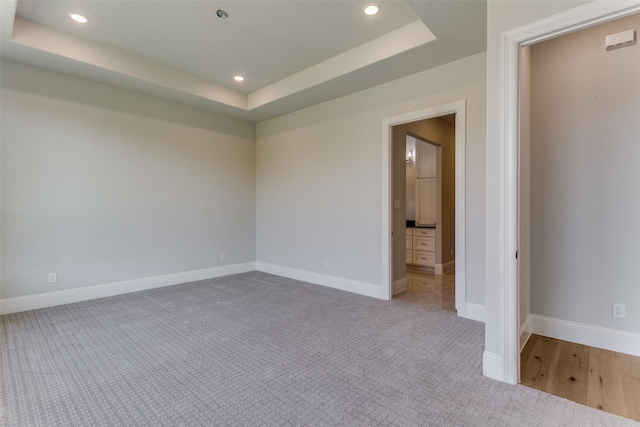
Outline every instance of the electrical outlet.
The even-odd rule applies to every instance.
[[[626,312],[625,305],[623,304],[617,303],[613,303],[612,306],[612,316],[615,318],[626,318]]]
[[[330,260],[325,260],[325,268],[329,269],[330,267]]]
[[[221,253],[220,255],[220,259],[221,261],[225,261],[226,259],[226,255],[225,253]]]
[[[55,273],[49,273],[48,276],[48,282],[49,284],[56,283],[57,281],[57,274]]]

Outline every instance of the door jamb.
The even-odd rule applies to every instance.
[[[391,233],[393,229],[392,222],[392,171],[392,127],[401,124],[433,118],[456,113],[455,120],[455,201],[456,205],[455,222],[456,285],[455,290],[455,302],[458,316],[466,318],[466,209],[465,205],[466,173],[465,163],[466,129],[466,100],[446,104],[383,119],[382,124],[382,267],[382,296],[389,300],[392,298],[392,244]]]

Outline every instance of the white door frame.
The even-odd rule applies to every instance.
[[[518,197],[519,107],[520,103],[519,84],[521,47],[543,41],[598,24],[640,12],[640,1],[619,1],[613,2],[595,1],[552,16],[502,33],[500,57],[501,80],[500,101],[500,152],[501,166],[499,171],[500,205],[500,238],[499,243],[500,265],[499,283],[500,295],[500,339],[501,357],[504,362],[502,368],[502,378],[496,378],[515,385],[519,380],[520,369],[519,344],[519,296],[518,267],[515,255],[518,245]]]
[[[391,233],[393,229],[392,220],[392,170],[392,127],[398,125],[456,113],[455,120],[455,239],[456,273],[455,302],[458,315],[466,318],[466,237],[465,178],[466,112],[466,100],[454,102],[383,119],[382,124],[382,285],[383,289],[382,294],[388,299],[392,299],[392,271],[391,267],[392,257],[392,244]]]

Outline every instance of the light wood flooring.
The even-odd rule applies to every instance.
[[[638,421],[640,421],[640,357],[600,349],[537,335],[532,335],[521,353],[521,384],[592,407]]]
[[[397,294],[393,299],[408,301],[446,310],[455,311],[455,272],[447,273],[443,275],[437,275],[432,271],[422,269],[418,267],[407,266],[407,291]]]
[[[521,354],[521,384],[586,405],[638,421],[640,421],[640,357],[600,349],[537,335],[532,335]],[[432,272],[407,265],[407,291],[398,294],[393,298],[447,310],[455,311],[455,271],[444,275],[436,275]]]

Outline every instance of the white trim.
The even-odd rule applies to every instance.
[[[111,283],[44,293],[20,297],[10,298],[0,300],[0,313],[7,314],[79,302],[94,299],[118,295],[185,283],[256,270],[254,261],[246,263],[196,270]]]
[[[455,184],[455,237],[456,259],[458,262],[458,267],[456,273],[455,305],[458,310],[463,309],[462,313],[458,313],[462,318],[466,316],[466,233],[466,105],[465,101],[459,101],[456,105],[455,128],[456,149]]]
[[[479,321],[485,323],[486,319],[486,310],[484,305],[477,304],[473,303],[466,303],[466,312],[464,317],[472,320]]]
[[[492,379],[501,380],[502,370],[502,365],[503,365],[501,357],[499,354],[490,353],[486,351],[483,354],[483,375],[487,377]]]
[[[408,278],[404,277],[393,282],[392,287],[393,285],[392,293],[393,291],[393,296],[397,295],[397,294],[402,292],[407,291],[407,279]]]
[[[387,291],[381,286],[373,284],[316,273],[262,262],[256,262],[256,270],[267,273],[324,286],[375,298],[382,299],[387,299]]]
[[[532,334],[532,318],[530,314],[520,327],[520,351],[521,353],[525,346]]]
[[[381,200],[382,204],[382,223],[381,227],[382,235],[382,242],[381,279],[382,288],[387,290],[386,299],[390,300],[392,297],[392,276],[391,261],[392,247],[391,230],[393,230],[392,218],[392,206],[390,201],[392,197],[392,187],[391,183],[392,179],[392,159],[391,155],[392,127],[393,120],[389,119],[384,119],[382,125],[382,196]]]
[[[546,40],[604,22],[633,14],[640,11],[640,2],[636,1],[595,1],[520,27],[502,33],[501,40],[500,63],[501,82],[500,93],[500,134],[499,138],[500,150],[499,186],[500,196],[499,254],[500,258],[498,284],[500,290],[499,301],[499,335],[502,366],[501,373],[496,379],[513,384],[517,383],[518,379],[520,358],[518,349],[519,345],[518,292],[517,265],[514,254],[517,247],[518,225],[518,155],[519,141],[518,137],[519,111],[519,60],[521,47]]]
[[[519,378],[518,365],[514,366],[511,361],[519,359],[519,325],[517,277],[518,269],[515,256],[518,240],[518,234],[516,229],[518,222],[518,202],[517,193],[518,155],[517,146],[513,141],[518,141],[519,103],[513,104],[511,96],[514,92],[519,100],[519,74],[512,75],[509,71],[514,68],[519,70],[519,60],[520,44],[513,45],[508,41],[508,37],[503,32],[501,40],[501,61],[502,85],[500,93],[501,104],[505,109],[501,113],[501,136],[500,157],[502,164],[500,171],[500,231],[499,247],[500,261],[499,280],[501,284],[511,284],[507,286],[499,286],[503,291],[500,295],[500,322],[501,360],[503,364],[500,379],[511,384],[516,384]],[[511,141],[508,145],[505,141]]]
[[[532,315],[531,320],[532,332],[536,334],[612,351],[630,354],[636,356],[640,356],[640,334],[607,328],[600,327],[559,319],[536,315]]]
[[[383,119],[382,124],[382,268],[382,286],[386,299],[391,299],[392,295],[391,259],[392,249],[391,233],[393,229],[392,222],[391,185],[392,175],[391,158],[392,126],[456,113],[455,120],[456,181],[455,190],[456,207],[455,218],[455,236],[456,258],[458,262],[456,273],[455,305],[459,316],[466,317],[466,195],[466,167],[465,163],[466,155],[466,100],[456,102],[429,108]]]

